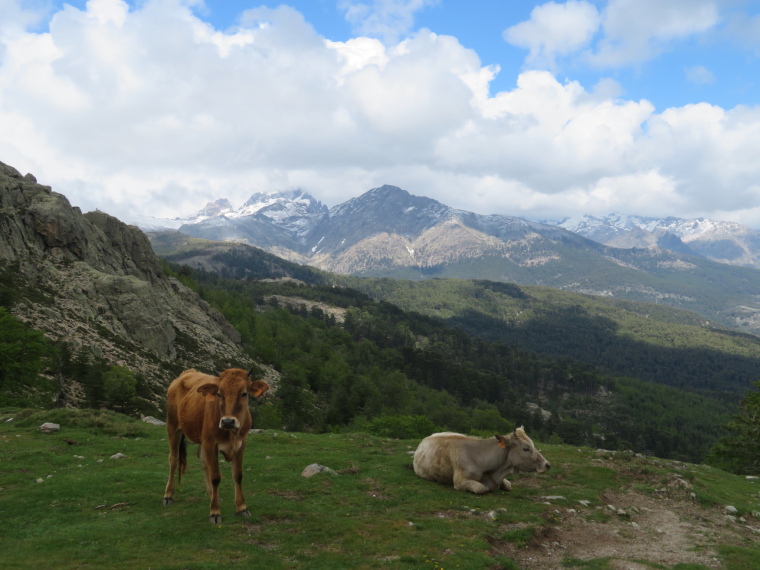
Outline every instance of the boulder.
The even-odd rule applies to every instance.
[[[338,476],[336,472],[328,467],[315,463],[314,463],[307,466],[302,472],[301,476],[308,478],[320,473],[327,473],[331,475]]]
[[[46,422],[39,426],[39,431],[46,433],[52,433],[60,430],[60,424],[50,422]]]

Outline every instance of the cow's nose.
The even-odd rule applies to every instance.
[[[546,470],[548,471],[551,467],[550,463],[547,462],[546,465]]]
[[[225,417],[220,420],[220,428],[223,429],[231,429],[235,427],[235,418],[233,418]]]

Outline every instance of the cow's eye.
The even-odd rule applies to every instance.
[[[530,450],[530,448],[529,447],[525,447],[522,449],[526,452],[529,452]]]
[[[248,397],[248,393],[247,392],[243,392],[240,397],[243,398],[244,398]]]

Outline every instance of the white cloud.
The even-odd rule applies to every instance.
[[[551,2],[536,7],[532,10],[530,20],[520,23],[505,30],[504,39],[509,43],[529,50],[528,63],[533,67],[553,68],[556,57],[570,54],[581,50],[587,46],[600,26],[600,16],[596,8],[590,3],[583,0],[570,0],[562,4]]]
[[[221,32],[194,16],[186,2],[150,0],[128,11],[119,0],[98,0],[83,11],[68,6],[54,15],[49,32],[29,31],[21,21],[0,23],[0,159],[65,193],[74,204],[122,215],[131,209],[162,216],[192,213],[209,200],[225,197],[240,205],[252,192],[300,186],[331,206],[386,182],[470,211],[544,217],[619,211],[652,215],[704,215],[712,211],[729,212],[760,221],[760,108],[739,107],[729,110],[705,104],[673,108],[657,114],[651,102],[622,100],[620,85],[608,78],[588,90],[576,81],[561,82],[548,71],[524,71],[513,89],[490,96],[488,87],[498,69],[482,65],[476,53],[463,47],[455,38],[421,31],[392,46],[367,37],[328,43],[293,8],[257,9],[244,13],[239,28]]]
[[[559,57],[574,56],[598,67],[609,68],[640,64],[651,59],[671,47],[673,43],[714,29],[720,20],[718,5],[715,0],[609,0],[600,13],[595,6],[586,0],[569,0],[563,3],[550,2],[534,7],[530,19],[506,29],[503,37],[509,44],[529,50],[525,63],[530,67],[553,70]],[[736,22],[735,27],[745,39],[752,37],[753,26],[746,22]]]
[[[688,67],[685,70],[686,77],[689,82],[700,85],[711,84],[715,82],[715,76],[710,70],[705,67],[700,65]]]
[[[339,5],[344,14],[346,19],[352,26],[355,32],[361,35],[382,39],[387,43],[394,43],[400,38],[407,35],[413,28],[415,13],[429,6],[437,4],[439,0],[372,0],[365,2],[354,0],[340,0]]]
[[[650,59],[668,48],[672,42],[703,33],[715,27],[719,21],[719,10],[716,2],[712,0],[669,0],[665,3],[661,0],[610,0],[602,15],[603,38],[599,41],[590,59],[596,66],[613,67],[640,63]]]

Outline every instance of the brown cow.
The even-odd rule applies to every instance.
[[[449,432],[433,434],[424,439],[420,444],[414,454],[413,464],[415,473],[423,478],[442,483],[453,484],[455,489],[468,491],[479,494],[490,492],[500,487],[505,490],[511,490],[511,483],[504,477],[508,474],[516,472],[530,472],[545,473],[550,467],[549,462],[540,454],[522,428],[517,428],[513,433],[506,436],[496,435],[495,438],[482,439]]]
[[[204,474],[208,494],[211,498],[209,521],[213,524],[219,524],[221,519],[218,489],[221,479],[218,454],[222,454],[227,462],[232,462],[232,473],[235,485],[235,497],[236,515],[249,517],[242,490],[242,461],[246,444],[246,437],[252,424],[252,420],[248,404],[249,396],[259,397],[269,389],[269,384],[260,380],[251,380],[251,373],[240,369],[227,369],[217,376],[207,375],[192,369],[184,372],[169,385],[167,396],[167,428],[170,451],[170,473],[163,500],[165,506],[174,503],[174,474],[178,473],[177,483],[179,484],[187,466],[186,439],[199,444],[198,454]]]

